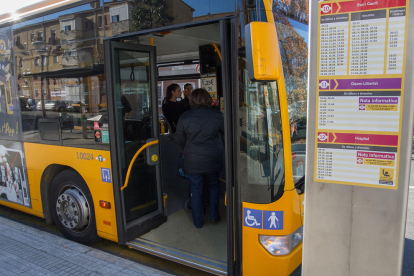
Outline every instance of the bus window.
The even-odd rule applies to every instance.
[[[109,150],[109,142],[107,105],[105,78],[102,74],[93,76],[66,78],[47,78],[44,82],[45,91],[44,96],[45,101],[44,106],[47,118],[55,118],[59,120],[61,128],[63,146],[67,146],[98,149]],[[97,130],[99,130],[100,137],[95,136]],[[40,103],[38,108],[42,109]],[[77,70],[82,70],[78,66]]]
[[[0,124],[2,128],[8,130],[0,132],[0,139],[11,140],[19,140],[20,132],[19,117],[20,101],[17,94],[17,89],[14,88],[13,84],[15,81],[15,75],[12,68],[15,67],[12,48],[13,39],[11,27],[0,28]]]
[[[240,114],[241,135],[240,136],[240,179],[242,194],[242,201],[256,203],[270,203],[275,201],[282,195],[284,186],[284,167],[281,118],[277,82],[263,83],[250,82],[246,69],[244,75],[245,89],[240,96],[241,101],[239,110]]]
[[[22,108],[21,116],[23,141],[37,143],[44,143],[39,134],[39,120],[45,118],[59,121],[60,128],[61,144],[65,146],[109,150],[109,137],[107,115],[107,102],[104,69],[104,59],[102,43],[98,37],[103,37],[105,30],[96,24],[91,23],[98,17],[102,17],[103,10],[97,1],[48,14],[18,23],[13,25],[13,36],[21,39],[15,39],[14,50],[19,66],[15,66],[18,87],[20,87],[19,95],[29,98],[26,106]]]
[[[308,27],[306,18],[298,18],[295,20],[290,17],[289,18],[280,13],[275,16],[283,67],[288,104],[292,155],[292,167],[294,183],[297,183],[305,174],[306,146],[307,107],[307,85],[308,51],[307,39]]]

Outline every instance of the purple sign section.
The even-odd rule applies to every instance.
[[[319,80],[319,89],[321,90],[325,90],[329,89],[329,85],[330,81],[328,80]]]
[[[379,78],[377,79],[336,79],[337,85],[336,89],[401,89],[402,82],[402,78]]]
[[[359,103],[362,104],[398,104],[398,98],[396,97],[360,97],[359,99]]]

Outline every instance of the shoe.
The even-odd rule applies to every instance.
[[[221,218],[219,215],[216,219],[211,219],[212,224],[213,223],[217,223],[220,222]]]
[[[188,199],[185,203],[185,208],[188,210],[192,210],[192,206],[191,199]]]

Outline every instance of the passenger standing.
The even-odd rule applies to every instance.
[[[162,107],[162,111],[171,128],[172,133],[175,133],[178,122],[178,120],[182,114],[186,111],[184,105],[179,101],[176,100],[181,97],[181,89],[179,85],[175,83],[168,85],[166,92],[166,96],[163,101]]]
[[[210,108],[213,101],[209,93],[204,89],[195,89],[192,93],[190,100],[192,109],[181,116],[177,128],[175,136],[175,140],[184,151],[184,167],[191,182],[191,189],[192,211],[193,221],[196,228],[201,228],[203,224],[203,201],[202,197],[203,191],[203,177],[204,175],[209,189],[210,199],[209,209],[210,213],[210,218],[213,223],[220,221],[219,210],[219,195],[220,191],[219,180],[219,174],[223,167],[224,163],[224,147],[222,137],[224,134],[224,121],[223,114],[218,110]]]
[[[190,98],[193,91],[193,87],[192,84],[188,83],[187,82],[184,86],[184,99],[182,101],[184,106],[186,110],[186,111],[191,109],[190,102]]]

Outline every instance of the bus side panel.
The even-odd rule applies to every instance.
[[[28,169],[27,172],[28,184],[31,197],[31,199],[32,209],[35,211],[43,214],[43,210],[42,205],[40,198],[39,190],[35,188],[35,185],[32,186],[31,183],[36,183],[36,175],[34,170],[32,170]],[[27,159],[26,161],[26,167],[27,165]]]
[[[295,189],[291,191],[285,191],[282,197],[275,202],[268,204],[255,204],[243,202],[243,231],[242,235],[243,267],[243,275],[289,275],[302,263],[302,242],[287,255],[281,256],[273,256],[260,244],[259,235],[280,236],[288,235],[294,232],[302,225],[301,220],[300,199]],[[283,211],[283,225],[281,230],[270,230],[262,229],[266,224],[265,211]],[[259,228],[255,228],[246,226],[246,209],[252,210],[252,214],[257,214],[254,210],[262,210],[262,217]]]
[[[99,236],[117,242],[117,231],[114,198],[111,171],[110,152],[106,151],[78,148],[39,144],[25,143],[24,145],[26,156],[27,169],[35,171],[35,182],[30,182],[30,188],[34,190],[34,194],[40,195],[39,200],[41,203],[41,178],[46,168],[51,165],[60,165],[67,166],[74,169],[83,177],[91,192],[94,203],[97,230]],[[99,206],[99,200],[110,202],[112,209],[104,209]]]

